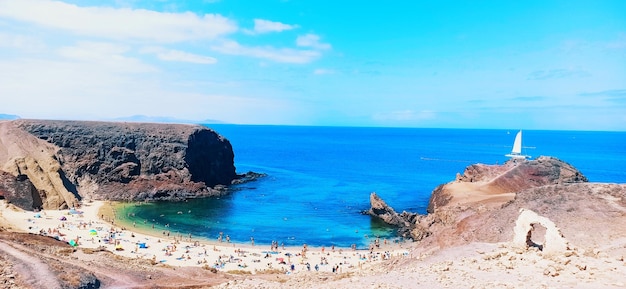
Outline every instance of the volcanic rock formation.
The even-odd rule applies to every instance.
[[[370,196],[370,201],[371,207],[367,213],[371,215],[376,216],[383,220],[386,223],[395,226],[402,227],[409,226],[409,222],[401,217],[393,208],[388,205],[374,192]]]
[[[76,206],[80,198],[115,200],[183,199],[221,194],[220,187],[229,184],[238,177],[235,172],[233,151],[229,141],[214,131],[198,125],[68,121],[15,120],[0,122],[0,169],[16,177],[22,175],[27,177],[40,195],[43,209],[56,209]],[[13,185],[5,175],[4,188],[0,186],[0,191],[8,192]],[[30,209],[28,201],[23,203],[24,209]],[[5,199],[9,194],[12,202],[14,194],[5,193]],[[38,202],[33,201],[35,208]]]
[[[626,185],[616,184],[588,183],[587,178],[569,164],[552,157],[541,157],[535,160],[510,161],[501,166],[471,165],[454,181],[436,188],[432,193],[427,216],[404,212],[395,216],[402,218],[404,222],[398,222],[395,217],[386,214],[380,219],[387,220],[394,220],[393,224],[399,227],[400,234],[409,237],[425,246],[447,247],[476,242],[506,242],[514,239],[514,225],[521,211],[531,210],[550,220],[539,227],[558,226],[565,238],[576,240],[578,246],[592,247],[609,240],[620,239],[626,230]],[[392,208],[369,210],[372,215],[377,216],[376,212],[393,212]],[[554,234],[545,232],[543,238],[552,238]],[[382,201],[376,201],[373,205],[379,206]]]
[[[456,181],[438,186],[433,192],[427,209],[429,213],[435,212],[438,207],[461,205],[498,205],[511,200],[515,197],[515,193],[525,189],[552,184],[587,182],[587,178],[574,167],[556,158],[543,156],[533,160],[520,160],[512,159],[503,165],[495,165],[475,164],[467,167],[463,175],[457,175]]]
[[[22,175],[14,176],[6,172],[0,171],[0,197],[9,200],[18,207],[30,210],[42,207],[43,203],[38,191],[26,175]]]

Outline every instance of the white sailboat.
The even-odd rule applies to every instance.
[[[520,130],[516,135],[514,143],[513,148],[510,154],[506,154],[505,156],[516,159],[522,159],[531,158],[531,156],[522,154],[522,131]]]

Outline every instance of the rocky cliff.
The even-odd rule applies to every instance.
[[[80,198],[119,200],[181,199],[220,194],[220,185],[229,185],[236,177],[233,151],[229,141],[212,130],[201,126],[193,125],[67,121],[16,120],[0,122],[0,169],[15,177],[25,175],[39,193],[43,202],[42,207],[54,209],[75,206]]]
[[[512,226],[519,214],[520,209],[528,209],[548,218],[556,223],[562,229],[565,236],[575,241],[576,245],[589,246],[605,243],[607,239],[615,240],[626,234],[626,185],[590,183],[584,175],[569,164],[552,157],[541,157],[535,160],[511,161],[499,166],[484,165],[480,164],[467,167],[463,175],[458,175],[456,180],[436,188],[432,194],[427,215],[405,212],[398,214],[378,198],[371,197],[372,208],[369,213],[381,219],[399,227],[400,234],[421,242],[423,246],[446,247],[474,242],[500,242],[512,239]]]

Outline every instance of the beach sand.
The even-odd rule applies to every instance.
[[[82,248],[101,248],[121,256],[151,260],[154,264],[159,263],[177,267],[188,266],[211,267],[223,272],[236,271],[244,271],[252,273],[274,273],[297,274],[305,271],[334,272],[341,273],[362,270],[388,259],[409,257],[409,251],[396,244],[380,242],[380,247],[376,247],[372,250],[355,250],[348,248],[276,247],[272,250],[271,245],[258,245],[221,242],[190,238],[184,235],[172,236],[158,236],[158,233],[144,230],[140,232],[134,228],[122,227],[114,221],[114,207],[110,202],[96,201],[84,204],[81,208],[74,210],[46,210],[39,212],[31,212],[18,209],[0,200],[0,220],[6,227],[16,231],[50,236]]]

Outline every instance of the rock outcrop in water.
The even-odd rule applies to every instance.
[[[80,198],[113,200],[165,200],[190,198],[222,194],[221,188],[238,178],[235,171],[233,150],[229,141],[212,130],[198,125],[69,121],[16,120],[0,122],[0,169],[15,177],[24,176],[30,181],[41,197],[43,209],[56,209],[76,206]],[[4,194],[12,199],[14,194]],[[11,189],[10,181],[4,181]],[[30,194],[23,190],[22,195]]]
[[[371,207],[367,213],[371,215],[376,216],[383,220],[386,223],[394,226],[403,227],[408,226],[409,222],[401,217],[393,208],[388,205],[374,192],[370,196],[370,201]]]

